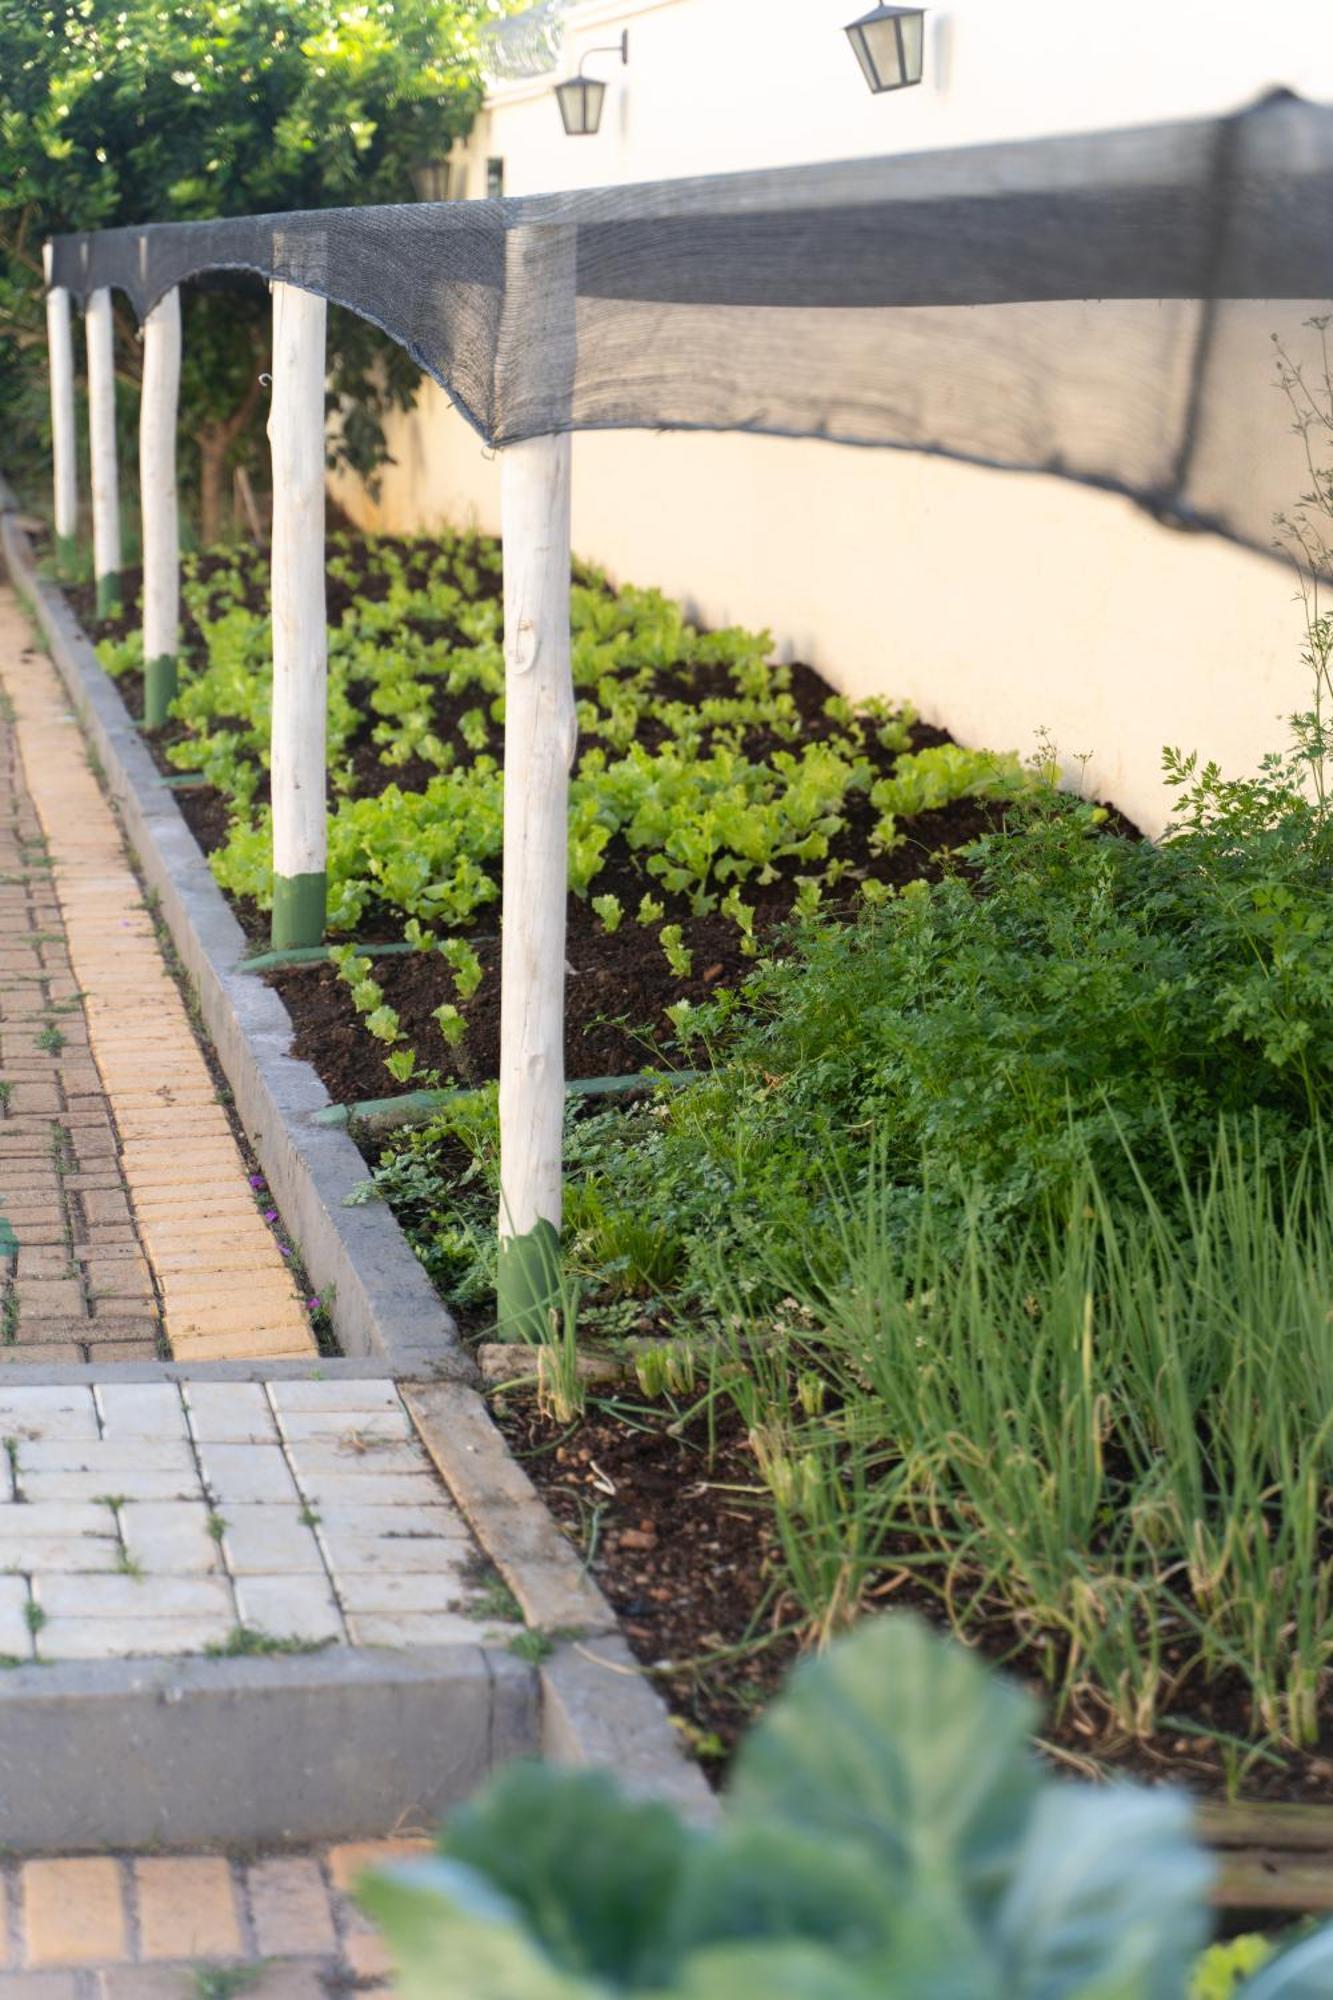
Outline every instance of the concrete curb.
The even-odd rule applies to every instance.
[[[501,1764],[540,1746],[539,1692],[534,1669],[503,1652],[463,1645],[404,1653],[342,1648],[292,1656],[68,1662],[15,1668],[0,1676],[0,1844],[14,1853],[300,1843],[382,1836],[388,1828],[431,1829]]]
[[[234,1106],[317,1291],[330,1301],[334,1328],[345,1354],[383,1357],[399,1375],[474,1381],[476,1369],[447,1313],[389,1211],[381,1204],[345,1207],[345,1197],[369,1175],[362,1155],[344,1131],[313,1122],[331,1100],[312,1068],[289,1055],[293,1026],[278,993],[236,969],[249,947],[134,724],[62,594],[38,576],[27,536],[15,516],[13,495],[0,480],[0,539],[13,581],[36,615],[61,678],[98,758],[109,794],[121,813],[130,844],[199,1001],[201,1014],[233,1093]]]

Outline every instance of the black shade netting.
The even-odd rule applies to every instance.
[[[808,437],[933,452],[998,467],[1049,471],[1123,492],[1179,523],[1211,527],[1255,548],[1270,545],[1274,511],[1290,507],[1310,483],[1304,448],[1277,389],[1274,336],[1295,365],[1321,369],[1321,334],[1307,324],[1333,301],[1333,111],[1281,93],[1227,118],[861,161],[504,200],[353,208],[116,230],[56,240],[51,280],[80,297],[102,285],[123,289],[141,317],[168,288],[207,271],[246,270],[321,293],[385,329],[440,383],[486,441],[496,446],[566,428],[698,428]]]

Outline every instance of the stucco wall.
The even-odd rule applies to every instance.
[[[1067,762],[1087,756],[1087,782],[1154,831],[1166,816],[1159,757],[1164,741],[1196,746],[1238,771],[1281,738],[1280,719],[1303,699],[1292,576],[1266,559],[1161,529],[1122,501],[1057,482],[810,442],[725,437],[583,434],[574,441],[574,544],[618,578],[656,584],[684,598],[702,619],[768,625],[784,655],[809,660],[845,691],[905,697],[967,741],[1028,750],[1038,729],[1050,730]],[[928,16],[928,83],[878,100],[866,91],[840,28],[855,0],[596,0],[572,10],[561,72],[586,48],[630,29],[631,65],[611,64],[604,130],[591,141],[565,140],[548,83],[499,91],[467,149],[468,192],[482,192],[488,155],[504,157],[506,193],[860,154],[1186,115],[1233,105],[1280,81],[1314,96],[1333,96],[1333,39],[1319,27],[1325,0],[1276,0],[1258,17],[1247,0],[1123,0],[1112,10],[1058,0],[969,0]],[[430,384],[413,413],[395,424],[378,503],[344,480],[336,497],[363,524],[402,531],[454,520],[498,528],[498,465]]]

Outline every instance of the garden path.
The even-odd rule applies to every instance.
[[[0,1362],[239,1359],[312,1355],[317,1345],[284,1250],[260,1210],[241,1150],[125,848],[53,666],[37,648],[12,591],[0,588]]]

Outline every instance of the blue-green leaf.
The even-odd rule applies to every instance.
[[[1037,1802],[995,1929],[1005,1993],[1019,2000],[1180,2000],[1190,1967],[1206,1942],[1208,1929],[1204,1895],[1212,1870],[1191,1832],[1191,1803],[1185,1795],[1128,1786],[1103,1789],[1050,1785]]]
[[[784,1695],[756,1726],[738,1756],[731,1800],[734,1814],[757,1820],[779,1819],[816,1835],[868,1844],[883,1872],[885,1897],[899,1902],[929,1883],[932,1895],[950,1893],[975,1915],[991,1907],[1011,1867],[1039,1776],[1026,1745],[1036,1714],[1026,1695],[1011,1684],[991,1677],[971,1653],[936,1636],[914,1617],[892,1614],[864,1624],[850,1639],[794,1672]]]
[[[447,1855],[478,1871],[517,1907],[529,1932],[562,1971],[599,1977],[633,1991],[665,1976],[672,1908],[685,1860],[695,1838],[665,1805],[627,1800],[607,1774],[520,1764],[501,1774],[482,1799],[454,1815],[440,1842]]]
[[[358,1890],[358,1901],[381,1926],[395,1960],[397,2000],[601,2000],[608,1990],[599,1984],[570,1977],[555,1968],[525,1934],[518,1911],[472,1870],[450,1861],[437,1859],[390,1869],[367,1877]]]

